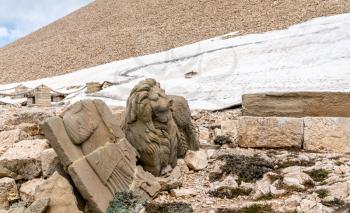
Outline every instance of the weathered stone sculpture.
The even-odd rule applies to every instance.
[[[152,175],[143,171],[143,169],[136,166],[136,150],[123,138],[123,134],[116,120],[112,115],[111,111],[102,101],[96,100],[85,100],[72,105],[59,117],[49,119],[43,126],[44,133],[57,153],[83,197],[88,201],[89,207],[93,212],[105,212],[110,202],[113,198],[116,192],[132,190],[144,197],[153,197],[161,187]]]
[[[156,176],[160,175],[162,170],[169,165],[173,167],[176,165],[177,157],[183,157],[188,149],[198,150],[199,146],[197,135],[191,122],[191,117],[189,108],[187,102],[184,98],[177,96],[167,96],[158,83],[153,79],[147,79],[142,81],[134,87],[128,99],[126,116],[124,130],[126,137],[139,153],[139,161],[143,168]]]

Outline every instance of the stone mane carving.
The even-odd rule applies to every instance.
[[[88,202],[90,207],[93,212],[105,212],[109,203],[113,198],[116,192],[132,190],[137,191],[142,197],[153,197],[161,187],[151,174],[146,174],[143,169],[136,166],[137,151],[123,138],[123,132],[109,109],[104,102],[97,100],[85,100],[76,103],[71,106],[58,117],[49,119],[43,126],[44,133],[57,153],[60,158],[62,163],[67,169],[75,184],[83,196]]]
[[[133,89],[128,99],[124,131],[127,139],[133,145],[140,155],[139,160],[144,169],[156,176],[160,175],[163,168],[169,165],[174,168],[178,157],[183,157],[188,149],[198,150],[199,146],[197,135],[191,121],[190,109],[187,102],[183,97],[175,96],[167,96],[164,91],[154,79],[146,79],[137,84]]]

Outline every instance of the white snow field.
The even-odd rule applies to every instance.
[[[147,78],[154,78],[159,81],[168,94],[182,95],[188,99],[191,109],[219,109],[239,104],[241,103],[241,95],[246,93],[300,91],[350,91],[350,13],[335,16],[318,18],[296,25],[284,30],[241,36],[234,36],[235,33],[207,40],[155,54],[132,58],[74,72],[69,74],[22,83],[31,88],[44,84],[56,90],[65,91],[68,86],[83,85],[87,82],[94,81],[109,81],[118,84],[91,95],[86,95],[83,90],[69,96],[66,100],[72,102],[83,99],[100,97],[111,105],[125,106],[130,90],[141,80]],[[6,88],[12,88],[19,84],[0,85],[0,91],[11,92]],[[189,78],[184,77],[187,72],[193,72],[198,73]],[[5,102],[9,99],[4,98],[0,100]]]

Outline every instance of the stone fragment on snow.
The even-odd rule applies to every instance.
[[[14,179],[6,177],[0,179],[0,209],[5,209],[9,207],[11,202],[12,202],[19,199],[19,195],[16,183]]]
[[[178,189],[175,189],[171,190],[171,194],[172,196],[177,198],[184,197],[192,197],[196,195],[197,193],[194,189],[188,188],[182,188]]]
[[[196,151],[188,150],[185,157],[185,161],[188,167],[196,171],[202,170],[207,167],[208,163],[207,156],[206,152],[202,150]]]
[[[42,152],[40,157],[42,165],[42,172],[44,177],[47,177],[51,175],[56,171],[58,170],[60,165],[60,161],[54,149],[50,148],[51,149],[47,149]]]
[[[20,194],[21,200],[25,202],[27,205],[33,203],[35,199],[35,191],[37,187],[38,187],[46,181],[43,179],[34,179],[32,180],[31,180],[22,184],[20,188]]]
[[[247,148],[284,148],[288,147],[301,148],[303,139],[303,120],[298,118],[278,117],[239,117],[239,146]]]
[[[64,212],[75,213],[82,212],[78,208],[76,199],[74,195],[72,187],[67,180],[56,172],[42,184],[38,187],[35,193],[35,200],[38,200],[48,198],[50,199],[49,205],[50,213],[60,213]]]
[[[350,118],[322,117],[319,118],[315,117],[308,117],[304,119],[305,128],[304,126],[304,149],[310,151],[318,151],[316,152],[324,151],[344,153],[350,153]]]
[[[41,162],[40,158],[41,152],[48,148],[47,140],[36,140],[29,140],[21,141],[17,143],[12,147],[7,150],[0,158],[0,167],[4,168],[8,173],[3,175],[12,177],[18,179],[24,179],[29,180],[34,178],[41,174]]]

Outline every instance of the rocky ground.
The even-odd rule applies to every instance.
[[[243,0],[239,1],[225,0],[178,0],[174,1],[154,0],[143,1],[133,0],[96,0],[89,5],[28,36],[0,49],[0,83],[24,81],[58,75],[89,67],[135,56],[150,54],[233,32],[239,31],[240,35],[251,33],[259,33],[277,29],[282,29],[312,18],[350,12],[350,2],[346,0]]]
[[[198,111],[193,113],[193,118],[200,132],[201,150],[197,152],[189,152],[184,159],[179,160],[176,168],[158,179],[164,190],[154,199],[155,203],[150,204],[145,208],[141,208],[141,212],[169,212],[305,212],[350,212],[350,155],[345,154],[310,152],[294,149],[245,149],[237,147],[237,130],[235,123],[241,114],[240,108],[218,112]],[[62,111],[64,107],[42,108],[35,108],[0,106],[0,208],[0,212],[43,212],[50,202],[51,211],[62,212],[78,212],[84,210],[84,202],[79,195],[67,176],[61,168],[56,154],[42,134],[39,124],[45,119]],[[113,111],[120,113],[120,108]]]

